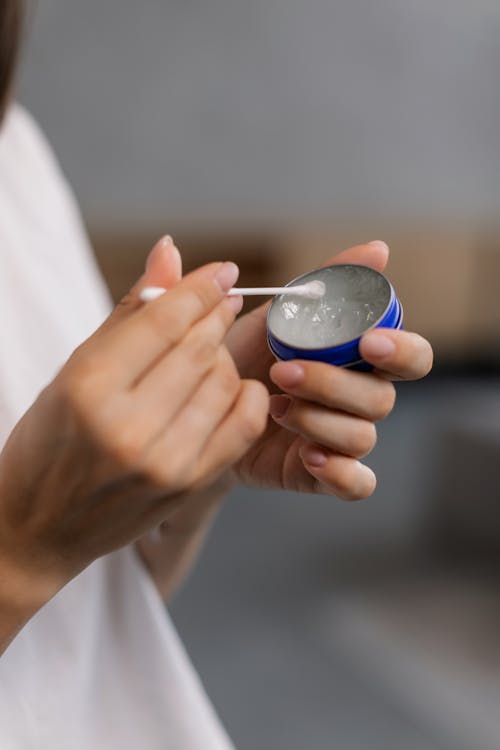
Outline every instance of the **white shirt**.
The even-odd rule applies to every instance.
[[[71,582],[26,625],[0,659],[0,750],[230,750],[231,745],[213,711],[177,637],[153,583],[132,548],[126,548],[98,560]],[[76,205],[48,146],[30,117],[19,107],[12,108],[0,132],[0,448],[17,421],[77,345],[95,329],[109,311],[110,303],[92,258]]]

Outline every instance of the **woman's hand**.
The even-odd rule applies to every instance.
[[[236,322],[228,336],[227,344],[239,369],[245,376],[261,379],[274,391],[270,408],[274,421],[236,466],[236,475],[243,484],[333,495],[350,500],[366,498],[375,490],[376,480],[374,472],[360,462],[376,444],[376,422],[389,414],[395,403],[395,389],[390,380],[411,380],[425,377],[432,365],[432,351],[428,342],[416,334],[403,331],[375,330],[365,335],[361,343],[361,354],[377,369],[372,373],[361,373],[317,362],[295,361],[276,363],[268,348],[266,338],[266,317],[268,305],[264,305]],[[383,271],[389,258],[386,243],[375,242],[350,249],[327,261],[326,265],[337,263],[358,263]]]
[[[34,611],[94,559],[129,542],[170,517],[187,495],[210,484],[243,456],[266,427],[269,397],[263,384],[241,379],[223,343],[240,304],[224,294],[236,282],[237,268],[232,264],[210,264],[185,277],[172,291],[145,306],[138,301],[139,285],[126,297],[100,329],[79,348],[14,429],[0,457],[0,609],[7,601]]]
[[[331,494],[350,500],[370,495],[375,486],[374,473],[357,460],[369,452],[375,443],[376,433],[375,422],[388,414],[394,405],[395,391],[389,379],[412,379],[423,377],[431,367],[432,352],[427,342],[417,335],[396,331],[373,331],[363,339],[362,348],[364,357],[378,368],[373,374],[364,374],[313,362],[292,362],[276,364],[266,341],[266,317],[268,305],[263,306],[240,318],[230,330],[225,341],[242,375],[261,380],[273,391],[271,410],[274,416],[261,436],[227,474],[227,482],[236,481],[255,486]],[[169,516],[168,523],[162,525],[155,536],[139,539],[139,550],[161,593],[167,598],[190,567],[211,518],[229,484],[220,483],[205,492],[195,493]],[[157,255],[149,271],[149,284],[172,289],[179,283],[182,273],[179,254],[171,244],[162,257]],[[388,249],[384,243],[370,243],[344,252],[327,262],[364,264],[382,271],[387,263]]]

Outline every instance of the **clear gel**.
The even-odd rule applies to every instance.
[[[354,266],[343,266],[336,269],[321,269],[297,280],[297,284],[317,279],[325,283],[325,294],[321,299],[314,300],[291,296],[278,296],[272,306],[269,316],[269,326],[273,334],[284,343],[304,349],[325,348],[339,345],[355,339],[377,322],[383,314],[390,300],[390,291],[384,278],[378,274],[367,274],[365,269]]]

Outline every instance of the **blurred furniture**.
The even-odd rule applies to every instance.
[[[498,367],[500,363],[500,228],[414,224],[401,225],[391,222],[363,223],[345,220],[314,226],[264,226],[256,228],[236,226],[223,229],[212,226],[202,227],[168,226],[182,252],[187,270],[212,260],[233,259],[240,264],[242,281],[245,285],[284,282],[322,262],[331,255],[349,246],[372,239],[383,238],[392,247],[388,272],[404,305],[406,327],[418,331],[429,338],[434,345],[438,364],[450,363],[460,368],[469,363]],[[91,233],[101,267],[116,298],[125,292],[142,271],[144,260],[148,250],[165,229],[152,227],[151,230],[124,233],[96,228]]]

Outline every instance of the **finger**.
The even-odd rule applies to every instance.
[[[239,396],[233,407],[225,419],[207,442],[203,453],[200,458],[195,484],[203,484],[214,481],[222,473],[226,471],[239,461],[264,432],[268,422],[269,395],[267,390],[261,382],[254,380],[242,380]]]
[[[311,475],[315,477],[323,487],[342,499],[350,501],[364,499],[372,495],[376,487],[376,476],[372,470],[355,459],[332,453],[313,443],[307,443],[300,449],[300,455],[305,467]]]
[[[132,288],[130,293],[138,299],[141,290],[147,286],[157,286],[169,289],[177,284],[182,279],[182,259],[179,250],[175,245],[171,236],[165,235],[153,248],[147,257],[145,271],[143,275]]]
[[[284,396],[276,395],[271,397],[270,406],[270,413],[278,424],[310,441],[317,443],[335,452],[357,458],[361,458],[369,454],[376,445],[376,429],[373,422],[322,407],[310,402]]]
[[[189,408],[182,417],[184,433],[180,433],[178,428],[166,431],[165,436],[152,446],[148,459],[148,473],[157,485],[168,487],[171,492],[188,488],[195,489],[209,483],[237,461],[264,430],[267,420],[268,399],[266,389],[256,381],[242,381],[237,396],[229,410],[222,405],[220,413],[210,409],[208,404],[200,401],[196,410],[189,414]],[[200,430],[199,415],[202,415],[203,426]],[[209,410],[213,416],[208,416]]]
[[[241,298],[227,298],[226,293],[234,284],[238,275],[238,268],[233,262],[209,264],[189,274],[173,289],[159,298],[144,305],[132,315],[110,330],[99,341],[100,350],[113,381],[132,386],[139,378],[159,357],[163,356],[181,341],[195,323],[207,315],[221,302],[236,313],[241,303]],[[230,326],[232,319],[227,319]]]
[[[172,419],[163,420],[163,428],[151,445],[150,450],[151,460],[158,462],[169,462],[168,470],[171,475],[171,480],[190,482],[189,475],[195,471],[204,447],[211,438],[218,425],[222,422],[239,396],[241,388],[241,382],[234,365],[227,351],[221,348],[218,363],[200,384],[198,388],[178,411],[176,416]]]
[[[386,243],[382,241],[378,240],[352,247],[332,256],[321,265],[324,266],[344,264],[364,265],[380,272],[384,271],[388,261],[389,255],[389,249]]]
[[[362,339],[360,345],[361,356],[387,378],[398,380],[416,380],[424,377],[430,372],[433,362],[433,353],[429,342],[417,334],[404,331],[379,328],[369,332]]]
[[[193,388],[182,404],[168,384],[161,391],[154,394],[149,393],[149,402],[137,400],[136,391],[120,395],[117,410],[115,400],[108,400],[99,411],[99,424],[101,437],[109,436],[114,441],[118,459],[137,465],[138,470],[145,470],[146,474],[154,476],[155,469],[159,464],[161,472],[168,456],[168,475],[181,475],[180,467],[184,473],[190,470],[210,435],[225,416],[239,395],[241,382],[233,361],[225,347],[220,347],[217,363],[201,382]],[[112,436],[118,436],[117,445]]]
[[[191,329],[181,344],[156,361],[134,386],[132,392],[135,405],[145,416],[154,432],[161,431],[189,401],[201,382],[216,365],[223,355],[233,363],[228,352],[222,345],[229,327],[234,320],[235,311],[228,300],[219,305],[215,310]],[[236,370],[232,363],[232,369]]]
[[[298,360],[275,363],[270,370],[271,380],[282,390],[296,397],[373,421],[377,421],[386,417],[393,409],[396,395],[394,386],[390,382],[371,373],[363,373],[337,367],[321,362]]]

